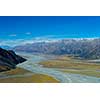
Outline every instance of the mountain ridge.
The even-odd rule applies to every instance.
[[[25,61],[27,60],[25,59],[24,58],[20,56],[15,54],[15,52],[11,50],[7,50],[0,48],[0,72],[10,70],[11,69],[15,69],[17,64],[21,63]]]
[[[100,38],[96,39],[64,39],[54,42],[39,42],[27,44],[14,47],[13,49],[16,51],[22,51],[34,53],[38,53],[49,54],[61,55],[66,54],[70,54],[72,55],[81,57],[87,59],[96,59],[100,58]]]

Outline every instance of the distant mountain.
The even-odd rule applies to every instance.
[[[12,47],[5,45],[0,45],[1,48],[8,50],[12,49]]]
[[[61,40],[54,42],[39,42],[28,44],[17,46],[13,48],[16,51],[21,51],[28,52],[37,53],[50,54],[61,55],[65,54],[69,54],[81,57],[87,59],[96,59],[100,58],[100,39],[63,39],[65,40]]]
[[[16,65],[25,61],[27,60],[23,58],[18,55],[16,55],[14,51],[10,50],[7,50],[0,48],[0,72],[3,71],[4,71],[16,68]]]

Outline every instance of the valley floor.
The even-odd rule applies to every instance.
[[[92,60],[91,62],[87,60],[88,61],[84,60],[79,60],[71,57],[65,56],[59,56],[58,58],[51,60],[40,62],[39,64],[43,65],[43,67],[50,68],[54,68],[63,72],[68,73],[78,74],[90,76],[96,77],[100,78],[100,64],[98,63],[94,63],[94,60],[92,64]]]
[[[0,73],[0,82],[3,83],[59,83],[57,82],[64,83],[100,83],[100,64],[98,63],[94,63],[87,61],[83,60],[79,60],[75,58],[67,56],[63,56],[45,55],[36,55],[24,53],[19,54],[29,60],[21,64],[19,64],[15,70],[12,70],[5,72]]]

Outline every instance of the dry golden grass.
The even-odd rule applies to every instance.
[[[18,77],[12,78],[0,79],[0,83],[58,83],[59,81],[50,76],[41,74],[34,74],[34,75],[27,77]]]
[[[73,59],[74,58],[70,56],[66,56],[62,55],[63,56],[58,56],[57,59],[60,60],[64,60],[62,61],[66,60],[64,61],[69,61]]]
[[[56,60],[52,60],[48,61],[40,62],[40,65],[41,63],[44,67],[57,68],[63,68],[76,69],[97,69],[95,70],[100,69],[100,65],[98,64],[88,63],[84,62],[70,61]]]
[[[18,75],[22,75],[24,76],[18,77],[17,76],[13,78],[8,78],[0,79],[0,83],[58,83],[59,81],[50,76],[41,74],[35,74],[31,72],[21,68],[15,68],[17,69],[13,69],[9,71],[1,72],[4,74],[8,75],[9,76]],[[29,76],[25,76],[22,74],[28,74],[26,73],[30,73],[33,74]]]
[[[86,61],[74,59],[70,57],[68,57],[64,56],[66,57],[63,56],[59,57],[58,58],[54,60],[44,61],[39,63],[45,67],[54,68],[66,69],[62,71],[65,72],[70,73],[81,74],[82,74],[90,76],[100,77],[100,71],[97,70],[100,70],[100,64],[93,63],[89,63]]]
[[[21,74],[32,73],[30,71],[20,68],[15,68],[17,69],[12,69],[8,71],[2,73],[9,75],[17,75]]]
[[[0,66],[0,71],[3,71],[10,70],[10,68],[6,66]]]

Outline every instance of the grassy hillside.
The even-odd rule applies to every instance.
[[[15,68],[17,69],[13,69],[9,71],[3,72],[1,72],[7,75],[22,75],[28,73],[33,73],[29,71],[21,68]]]
[[[10,76],[14,76],[15,74],[15,77],[8,78],[0,79],[0,83],[58,83],[59,81],[50,76],[41,74],[36,74],[31,72],[24,69],[18,68],[8,71],[4,72],[1,73],[4,74],[10,77]],[[23,76],[26,74],[30,74],[28,73],[32,74],[28,76]],[[20,77],[17,75],[22,75]]]
[[[11,69],[10,68],[6,66],[0,66],[0,72],[6,71]]]
[[[20,77],[10,78],[4,79],[0,79],[0,83],[56,83],[60,82],[51,77],[47,75],[37,74],[35,74],[29,77]]]

